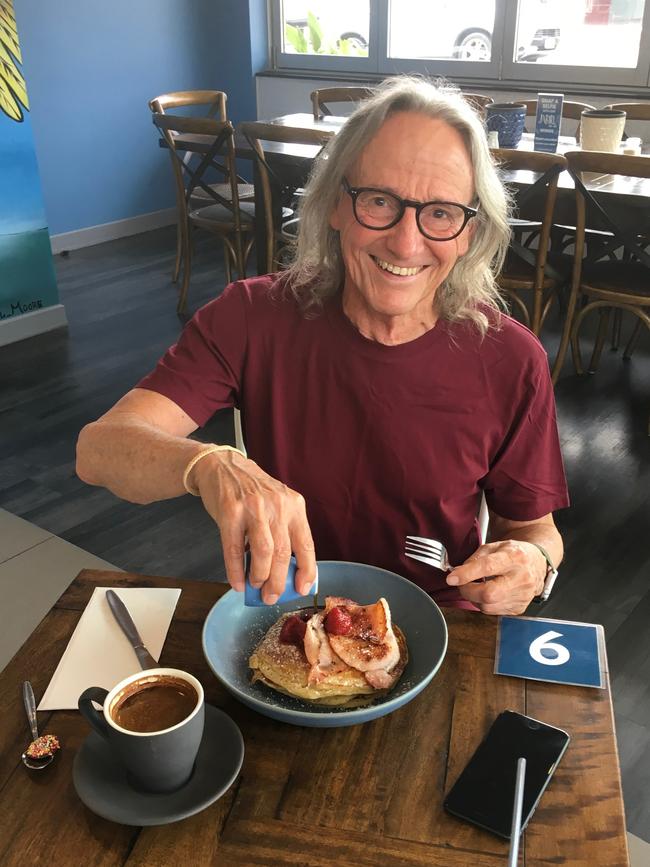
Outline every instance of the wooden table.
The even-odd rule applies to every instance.
[[[84,569],[72,583],[0,676],[0,863],[5,867],[33,865],[176,865],[288,865],[388,867],[427,865],[494,867],[506,863],[507,842],[444,813],[442,799],[499,711],[508,707],[568,729],[573,739],[524,836],[520,856],[524,865],[628,865],[626,837],[610,691],[538,683],[492,675],[497,619],[446,608],[450,648],[437,676],[417,698],[393,714],[364,725],[334,729],[301,728],[272,721],[239,704],[217,683],[201,651],[201,628],[208,611],[226,589],[224,585]],[[79,800],[72,785],[72,759],[90,730],[76,710],[39,714],[40,730],[58,733],[64,748],[47,771],[29,772],[19,760],[29,736],[20,693],[23,679],[30,679],[40,699],[95,586],[182,586],[182,592],[163,651],[160,663],[188,670],[202,680],[208,702],[225,710],[240,726],[247,750],[240,778],[220,800],[201,813],[174,824],[142,829],[114,824],[93,814]]]
[[[287,185],[297,187],[305,184],[314,160],[321,148],[314,146],[296,146],[285,144],[268,143],[266,153],[268,163],[272,165],[278,179]],[[589,178],[586,186],[600,195],[614,195],[621,200],[622,208],[644,209],[643,221],[647,222],[647,202],[650,195],[650,181],[643,179],[628,179],[617,176],[602,175]],[[338,132],[346,121],[345,117],[329,116],[316,120],[311,113],[295,113],[260,122],[292,127],[298,130],[315,129]],[[575,221],[574,184],[569,172],[563,172],[559,180],[556,212],[559,222],[573,225]],[[265,273],[271,269],[264,254],[266,227],[263,219],[256,219],[257,273]],[[513,172],[503,178],[507,182],[525,186],[534,182],[535,178],[530,172]],[[579,148],[573,137],[560,137],[558,152],[563,153]],[[518,148],[532,150],[534,143],[534,134],[525,132]],[[238,153],[246,158],[251,154],[246,143],[242,141],[237,144]],[[256,200],[261,201],[261,190],[258,179],[255,175]],[[276,220],[279,227],[281,211],[279,204],[276,210]]]
[[[273,168],[277,180],[287,187],[297,188],[305,184],[316,156],[322,148],[312,145],[296,145],[267,142],[265,146],[266,159]],[[650,196],[650,179],[629,179],[608,175],[600,175],[588,178],[587,187],[600,195],[616,195],[624,209],[631,207],[638,213],[641,208],[644,212],[640,219],[647,223],[647,203]],[[259,122],[292,127],[298,130],[315,129],[338,132],[348,118],[339,116],[327,116],[318,120],[310,113],[294,113]],[[557,221],[567,225],[575,223],[574,187],[573,180],[567,172],[563,172],[559,178],[556,211]],[[255,231],[257,258],[257,274],[265,274],[272,268],[266,257],[266,237],[267,229],[264,214],[260,207],[255,224]],[[210,147],[212,140],[211,136],[191,135],[180,135],[176,138],[177,148],[203,154]],[[253,176],[256,200],[262,202],[262,194],[258,171],[248,142],[240,135],[235,136],[237,155],[253,161]],[[504,181],[520,186],[527,186],[534,182],[535,177],[531,172],[519,171],[504,175]],[[578,147],[572,137],[561,137],[558,146],[558,153],[564,153]],[[524,133],[519,148],[532,150],[534,141],[533,133]],[[278,228],[281,221],[281,205],[276,201],[275,218]],[[270,179],[272,190],[275,194],[279,191],[274,188],[274,179]],[[162,140],[159,145],[165,146]]]

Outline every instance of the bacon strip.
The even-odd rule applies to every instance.
[[[364,672],[364,676],[367,682],[376,689],[390,689],[399,677],[401,671],[399,667],[396,667],[393,672],[386,671],[385,669]]]
[[[308,677],[308,685],[315,685],[330,675],[342,672],[348,667],[333,650],[329,637],[323,625],[324,613],[317,613],[310,618],[307,624],[304,640],[304,647],[308,662],[312,665]]]
[[[374,605],[362,606],[334,597],[327,597],[326,602],[326,613],[338,604],[345,608],[352,620],[352,628],[347,635],[330,635],[329,640],[335,653],[348,665],[364,673],[382,670],[387,672],[394,667],[400,658],[399,646],[392,627],[390,610],[385,599],[381,598]]]

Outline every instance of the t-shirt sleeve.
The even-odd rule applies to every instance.
[[[240,387],[247,340],[246,293],[242,283],[229,284],[219,297],[200,308],[183,330],[177,343],[170,348],[158,362],[154,370],[137,383],[136,387],[151,390],[168,397],[184,410],[200,426],[204,425],[218,409],[231,406],[239,406]]]
[[[503,518],[521,521],[535,520],[555,510],[569,506],[569,498],[560,447],[553,390],[545,353],[540,352],[521,387],[520,400],[514,402],[516,410],[503,443],[497,453],[483,482],[483,487],[489,508]]]

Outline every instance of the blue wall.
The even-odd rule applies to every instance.
[[[36,0],[14,0],[31,106],[31,117],[48,224],[53,235],[172,207],[175,201],[167,155],[159,149],[147,102],[151,97],[168,91],[205,88],[226,90],[230,117],[234,121],[256,118],[254,72],[267,61],[263,52],[265,3],[261,0],[63,0],[59,4]]]

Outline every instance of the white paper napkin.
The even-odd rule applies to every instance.
[[[128,640],[115,620],[105,595],[108,588],[96,587],[80,619],[46,691],[38,706],[38,710],[77,709],[79,696],[89,686],[99,686],[109,690],[122,679],[141,670],[139,662]],[[127,608],[147,649],[155,659],[159,659],[181,590],[176,588],[113,588]]]

